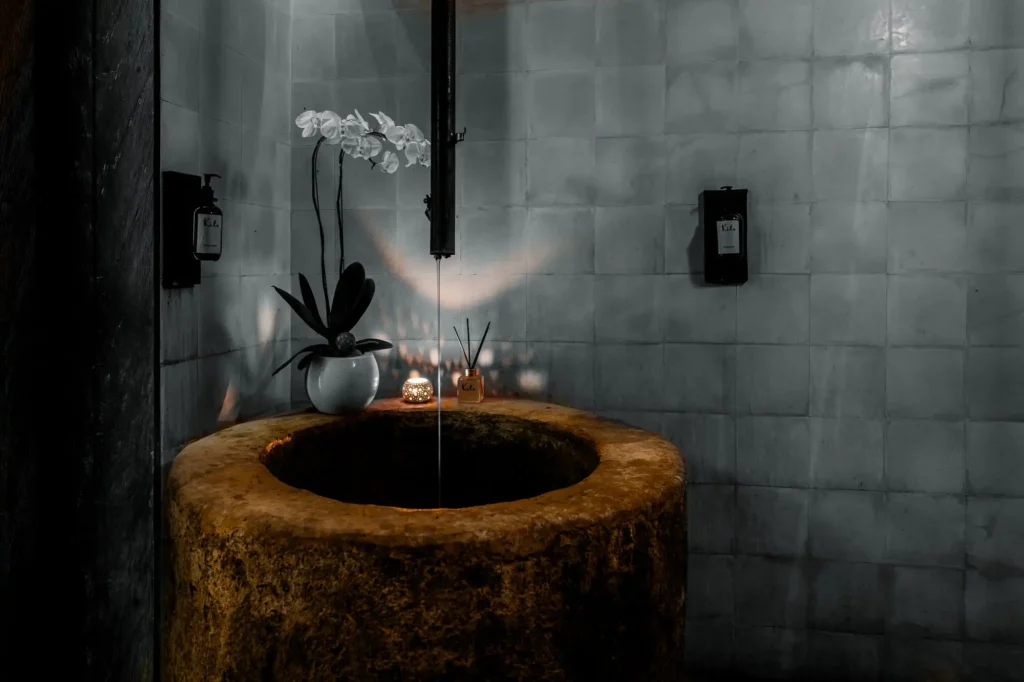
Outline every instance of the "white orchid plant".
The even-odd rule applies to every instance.
[[[397,152],[404,152],[407,167],[415,165],[430,167],[430,143],[415,124],[398,125],[388,116],[382,112],[372,114],[379,125],[373,130],[358,110],[344,117],[330,110],[320,112],[309,110],[299,115],[295,121],[305,139],[319,134],[312,156],[312,201],[318,224],[321,247],[321,270],[325,305],[322,316],[307,278],[299,273],[302,300],[283,290],[273,287],[308,326],[327,342],[304,347],[273,372],[279,372],[301,355],[297,368],[303,370],[316,356],[345,357],[391,348],[390,342],[376,339],[357,340],[351,332],[371,302],[375,291],[375,281],[366,277],[363,265],[355,263],[345,266],[342,199],[343,178],[341,173],[346,155],[356,159],[368,159],[372,169],[394,174],[400,166],[399,154],[383,147],[385,142],[392,144]],[[340,275],[332,298],[328,292],[325,257],[325,236],[321,217],[318,184],[318,157],[323,143],[341,148],[338,155],[339,173],[336,201],[336,213],[340,250]]]
[[[413,124],[397,125],[384,111],[371,114],[378,124],[377,129],[371,129],[367,122],[357,110],[343,118],[338,114],[329,110],[319,112],[308,110],[298,116],[295,122],[302,131],[302,136],[307,139],[319,133],[328,145],[340,145],[343,152],[354,158],[365,158],[376,168],[390,174],[395,172],[399,166],[398,155],[391,151],[383,149],[383,140],[391,143],[399,151],[404,151],[407,162],[406,167],[418,164],[426,167],[430,167],[430,143],[419,128]],[[383,155],[379,161],[374,160],[383,150]]]

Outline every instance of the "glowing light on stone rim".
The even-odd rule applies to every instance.
[[[433,387],[431,383],[427,378],[418,377],[411,377],[404,382],[402,389],[402,397],[405,402],[414,403],[425,403],[429,401],[433,395]]]

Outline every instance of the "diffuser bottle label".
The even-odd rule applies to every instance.
[[[719,255],[728,254],[739,254],[739,220],[719,220],[717,223],[717,242]]]
[[[221,247],[221,225],[222,216],[214,214],[198,214],[196,217],[197,224],[196,229],[196,252],[202,254],[219,254]]]

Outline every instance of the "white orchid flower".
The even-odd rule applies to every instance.
[[[382,148],[382,143],[380,139],[372,136],[362,138],[361,146],[365,158],[372,158],[381,152]]]
[[[326,120],[321,124],[320,129],[321,134],[326,138],[328,144],[335,145],[340,144],[345,136],[345,131],[340,117],[334,116]]]
[[[390,151],[386,151],[382,161],[378,164],[382,171],[389,174],[393,174],[399,166],[398,156]]]
[[[429,140],[425,140],[423,141],[420,153],[419,162],[423,167],[430,167],[431,159],[431,146]]]
[[[354,154],[359,150],[360,144],[362,138],[357,136],[352,136],[344,135],[340,143],[343,151],[347,154],[356,158]]]
[[[296,125],[302,129],[302,138],[312,137],[320,126],[320,121],[318,113],[308,109],[298,116],[295,121]]]

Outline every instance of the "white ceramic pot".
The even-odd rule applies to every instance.
[[[314,357],[307,370],[306,382],[307,394],[314,407],[322,413],[333,414],[363,410],[373,401],[379,386],[379,368],[373,353],[366,353],[360,356],[348,358],[328,357]]]

